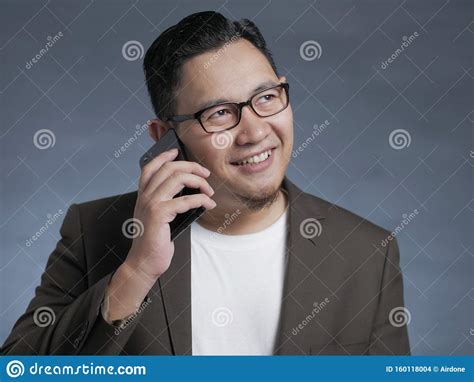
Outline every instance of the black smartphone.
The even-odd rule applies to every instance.
[[[163,152],[174,148],[178,148],[178,156],[173,160],[182,160],[187,161],[187,159],[184,148],[181,141],[178,138],[174,129],[170,129],[167,133],[144,154],[140,159],[140,167],[142,168],[156,156]],[[205,212],[205,208],[199,207],[177,215],[174,220],[170,223],[171,239],[172,241],[178,237],[190,224],[196,220]],[[200,192],[199,189],[184,187],[179,193],[174,196],[174,198],[186,195],[196,194]]]

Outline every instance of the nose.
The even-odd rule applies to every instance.
[[[253,144],[262,141],[269,135],[271,131],[271,127],[264,119],[257,116],[249,106],[242,107],[242,112],[241,119],[239,125],[234,128],[236,130],[235,141],[238,145]]]

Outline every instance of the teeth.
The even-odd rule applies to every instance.
[[[271,156],[271,150],[267,150],[259,155],[255,155],[252,157],[246,159],[246,160],[236,163],[239,165],[243,165],[248,163],[250,164],[257,163],[261,162],[265,160],[270,156]]]

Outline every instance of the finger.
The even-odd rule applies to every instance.
[[[210,175],[210,171],[203,166],[195,162],[185,161],[171,161],[163,164],[159,170],[155,173],[153,175],[151,179],[148,183],[143,191],[144,194],[149,195],[155,191],[158,187],[160,185],[168,178],[179,172],[190,173],[206,178]]]
[[[200,189],[201,192],[210,196],[214,195],[214,191],[207,181],[207,180],[199,176],[194,174],[186,173],[179,172],[168,178],[160,185],[155,190],[150,196],[151,198],[155,198],[162,201],[169,200],[173,198],[185,187],[191,188]]]
[[[200,193],[201,194],[195,194],[182,196],[163,203],[163,217],[166,223],[173,221],[177,214],[184,213],[192,209],[203,207],[206,209],[213,209],[216,205],[215,201],[208,196],[204,194]]]
[[[174,160],[178,153],[178,149],[169,150],[159,154],[159,155],[154,158],[149,162],[142,168],[139,183],[139,192],[143,191],[153,175],[155,173],[167,162]]]

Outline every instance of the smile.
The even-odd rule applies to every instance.
[[[265,151],[261,153],[250,157],[238,162],[233,163],[236,165],[256,164],[264,161],[270,157],[272,153],[272,149]]]
[[[251,175],[264,172],[265,171],[272,168],[273,162],[276,161],[276,148],[271,148],[273,149],[266,150],[261,153],[252,156],[240,161],[232,163],[234,167],[240,174],[245,175]]]

